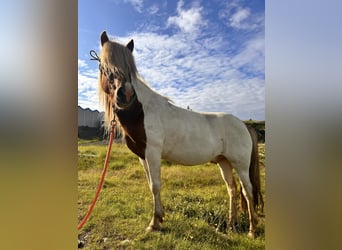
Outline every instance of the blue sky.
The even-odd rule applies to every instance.
[[[216,0],[188,1],[118,0],[83,0],[78,2],[78,79],[78,104],[84,108],[102,110],[98,103],[97,90],[98,64],[94,61],[90,61],[89,51],[93,49],[99,52],[100,48],[99,38],[101,31],[106,30],[110,37],[121,43],[126,43],[134,39],[135,47],[133,52],[139,73],[150,85],[154,89],[161,94],[169,97],[177,106],[184,107],[190,106],[194,111],[231,113],[242,119],[250,119],[265,120],[265,65],[264,61],[265,53],[264,24],[265,2],[260,0],[252,1],[235,0],[229,1]]]

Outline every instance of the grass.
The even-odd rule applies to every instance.
[[[239,233],[227,232],[227,221],[229,206],[229,197],[218,167],[213,164],[206,164],[187,167],[162,161],[162,199],[166,214],[161,232],[146,234],[145,230],[152,216],[152,196],[148,187],[145,174],[139,163],[138,158],[123,145],[114,144],[112,150],[111,157],[105,182],[98,201],[88,221],[79,232],[79,238],[85,242],[83,249],[208,249],[265,249],[265,230],[264,219],[261,218],[258,227],[259,234],[257,239],[249,239],[246,235],[248,228],[248,220],[242,213],[239,219],[240,227],[245,232]],[[95,145],[80,141],[78,149],[78,199],[79,221],[84,217],[95,194],[101,173],[106,152],[106,145]],[[262,167],[262,181],[264,194],[265,167]],[[262,143],[260,150],[264,156],[264,147]],[[262,157],[262,166],[265,166]]]

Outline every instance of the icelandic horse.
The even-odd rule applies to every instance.
[[[139,157],[140,162],[146,173],[148,184],[153,196],[153,215],[150,223],[146,230],[149,232],[161,230],[161,224],[165,215],[160,195],[161,187],[161,158],[183,165],[194,165],[208,162],[217,163],[227,187],[230,199],[230,206],[228,224],[230,229],[235,230],[237,223],[237,188],[233,174],[233,167],[238,174],[248,209],[249,223],[249,236],[254,237],[258,219],[256,209],[262,199],[260,188],[260,181],[259,168],[257,164],[258,152],[256,136],[243,122],[233,115],[220,113],[198,113],[175,106],[170,100],[151,89],[138,73],[133,55],[134,43],[132,39],[126,46],[110,40],[104,30],[100,35],[101,53],[95,59],[99,61],[99,93],[100,103],[104,106],[105,114],[105,121],[107,125],[114,117],[119,122],[124,133],[124,138],[129,149]]]

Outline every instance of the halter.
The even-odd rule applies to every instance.
[[[126,78],[123,72],[118,68],[114,66],[113,69],[111,69],[101,64],[101,60],[97,54],[94,50],[90,50],[90,54],[91,58],[90,60],[95,60],[99,62],[99,67],[100,73],[104,75],[107,79],[107,82],[113,86],[115,90],[115,86],[113,84],[115,79],[119,80],[121,83],[125,83],[126,82]],[[131,99],[127,106],[128,107],[129,107],[136,101],[137,97],[135,92],[134,90],[134,95]],[[114,108],[114,113],[118,112],[117,111],[117,108]],[[129,75],[129,79],[131,83],[131,75]]]
[[[124,73],[118,68],[114,66],[113,69],[112,69],[101,63],[101,60],[97,54],[94,50],[91,50],[90,52],[90,56],[93,57],[89,60],[97,60],[99,63],[99,67],[100,73],[104,75],[107,79],[107,81],[109,84],[113,84],[115,79],[119,80],[121,83],[125,83],[126,82],[126,78]],[[129,76],[130,79],[129,79],[131,82],[131,77]]]

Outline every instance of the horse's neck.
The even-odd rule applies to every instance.
[[[135,89],[137,96],[140,102],[145,106],[149,106],[148,104],[157,102],[158,103],[162,104],[162,103],[167,101],[167,98],[159,94],[150,88],[144,80],[140,77],[137,78],[133,80],[133,85]]]
[[[120,109],[116,110],[116,113],[122,126],[126,129],[136,126],[136,123],[143,121],[144,117],[144,113],[143,106],[145,108],[151,106],[150,103],[153,103],[161,97],[160,95],[155,92],[145,83],[143,79],[136,78],[132,78],[132,84],[136,93],[137,97],[128,109]]]

